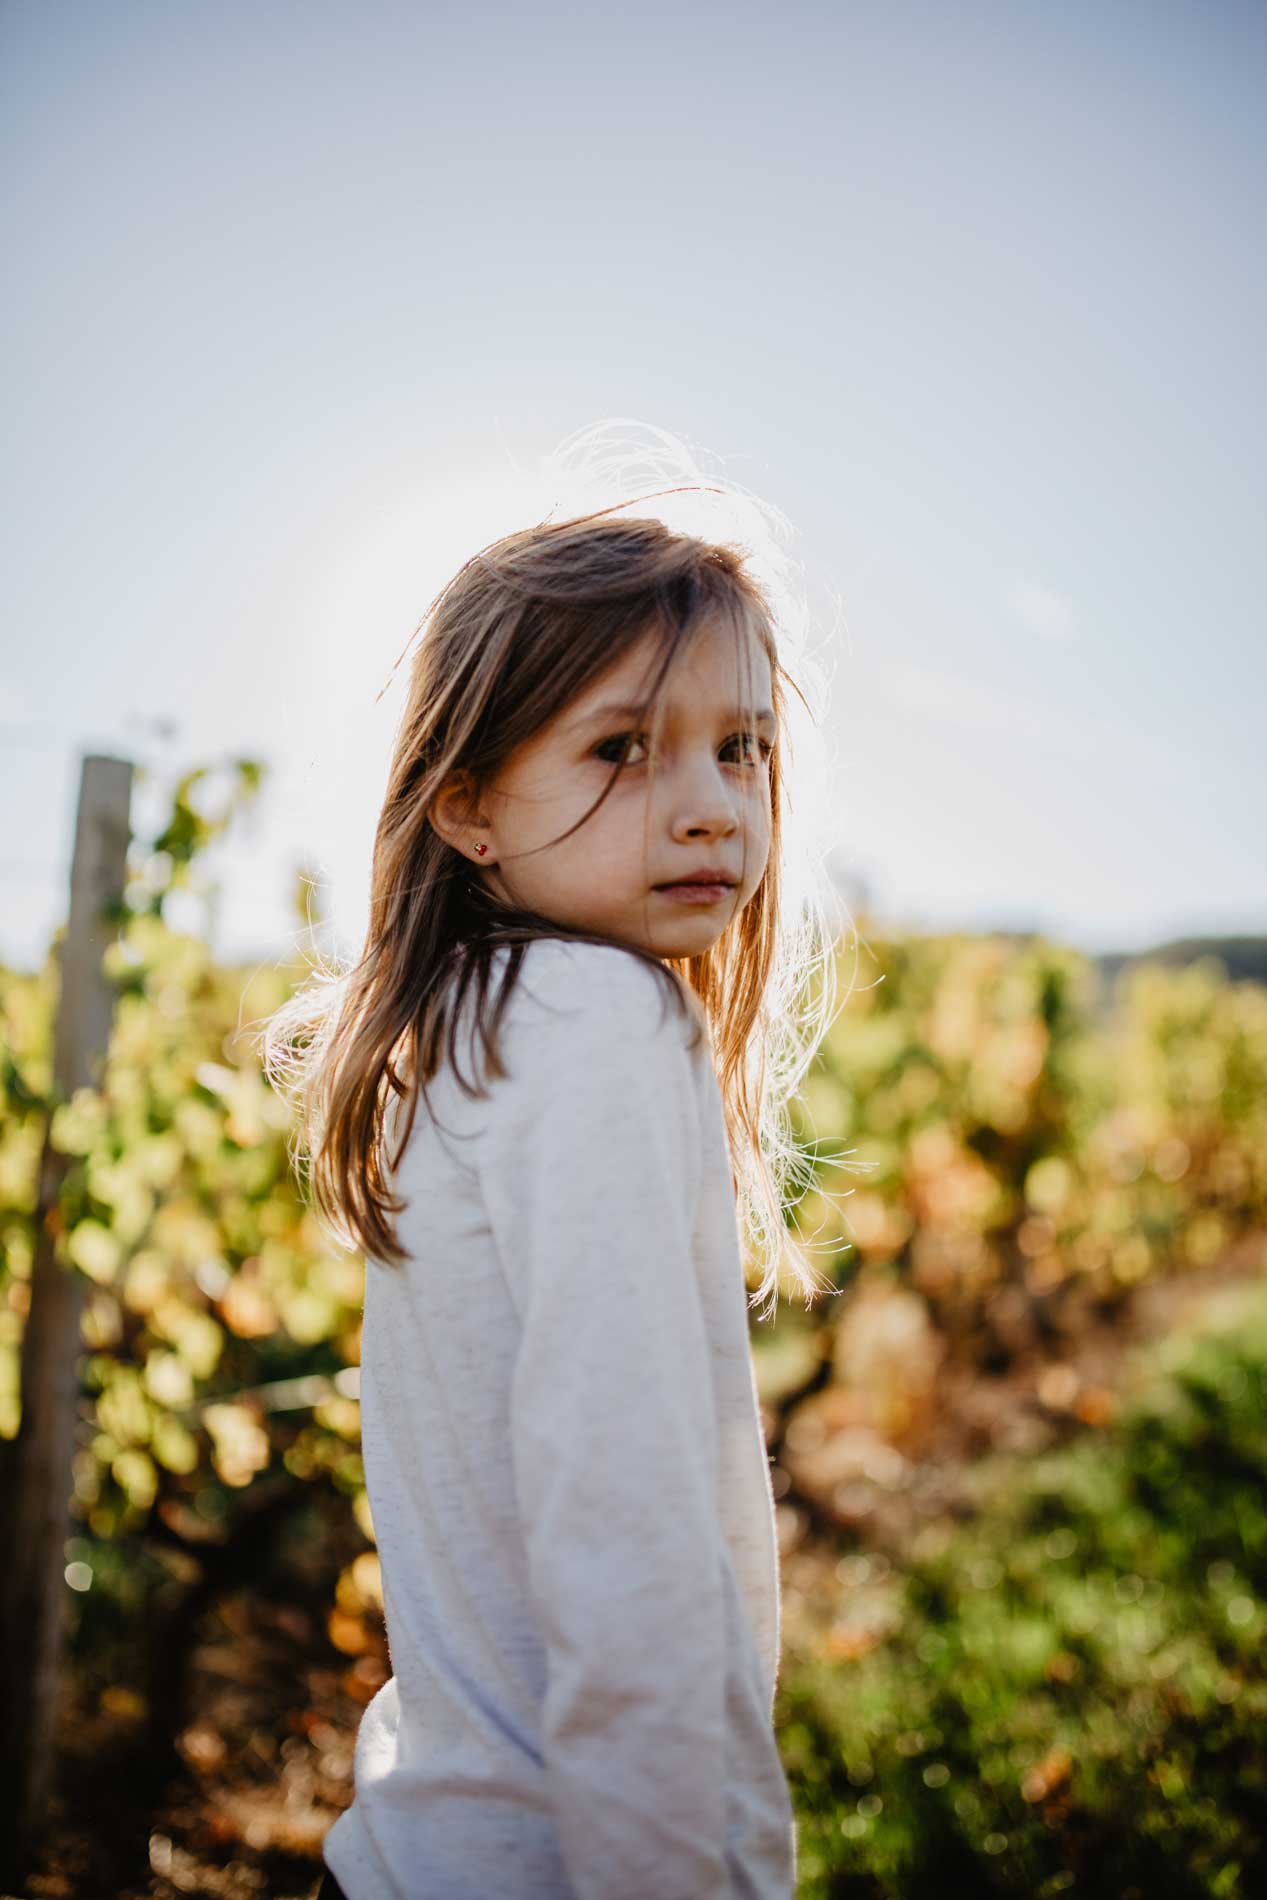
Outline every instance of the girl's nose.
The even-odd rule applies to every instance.
[[[679,819],[688,829],[706,828],[711,831],[731,832],[738,826],[739,810],[733,787],[728,783],[721,763],[706,759],[684,763],[674,788],[674,798]]]

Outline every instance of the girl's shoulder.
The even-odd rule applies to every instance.
[[[540,1027],[547,1017],[564,1023],[584,1020],[589,1031],[602,1027],[617,1035],[653,1038],[673,1024],[681,1025],[676,1034],[689,1046],[693,1041],[693,1022],[704,1023],[697,997],[666,964],[653,965],[647,958],[614,943],[546,937],[532,941],[526,947],[508,1007],[507,1020],[521,1026]]]
[[[607,1039],[667,1042],[693,1052],[708,1033],[699,997],[664,963],[655,963],[618,944],[560,937],[539,937],[526,945],[502,1021],[510,1036],[541,1046],[556,1038],[560,1051],[575,1041],[593,1048]],[[501,947],[494,956],[493,998],[500,992],[500,970],[510,952]]]
[[[669,969],[612,943],[544,937],[527,942],[504,1005],[501,988],[511,948],[501,944],[492,953],[487,987],[477,1021],[476,983],[471,983],[442,1042],[441,1064],[428,1085],[427,1114],[420,1103],[414,1130],[433,1123],[454,1139],[477,1138],[504,1117],[548,1115],[559,1099],[595,1077],[655,1069],[661,1087],[691,1089],[690,1076],[709,1037],[699,997]],[[397,1103],[390,1111],[393,1149],[405,1107]],[[674,1001],[674,986],[682,998],[682,1008]]]

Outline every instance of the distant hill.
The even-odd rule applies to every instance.
[[[1189,965],[1204,957],[1215,957],[1223,967],[1228,979],[1234,981],[1250,980],[1267,985],[1267,936],[1177,939],[1140,952],[1103,954],[1093,959],[1110,988],[1122,970],[1145,962],[1179,966]]]
[[[1229,981],[1254,981],[1267,986],[1267,936],[1221,937],[1175,939],[1139,951],[1096,954],[1088,951],[1084,953],[1099,972],[1107,992],[1111,990],[1119,974],[1125,969],[1148,963],[1158,963],[1175,967],[1190,965],[1206,957],[1213,957],[1220,963]],[[978,933],[1020,944],[1041,940],[1057,943],[1063,940],[1035,930],[999,928]],[[978,934],[966,925],[961,933],[966,936]]]

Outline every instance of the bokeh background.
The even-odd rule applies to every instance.
[[[549,451],[598,417],[663,427],[787,515],[830,678],[832,872],[857,927],[839,949],[843,1009],[806,1089],[798,1134],[839,1150],[797,1212],[839,1296],[753,1330],[785,1559],[785,1663],[776,1720],[800,1819],[802,1894],[1251,1895],[1267,1880],[1264,1182],[1267,1178],[1264,778],[1264,10],[1259,4],[600,6],[10,4],[0,11],[0,213],[11,277],[0,315],[8,408],[0,533],[0,1004],[0,1435],[16,1469],[22,1356],[40,1233],[83,1284],[57,1780],[31,1896],[307,1893],[325,1828],[350,1791],[350,1737],[385,1668],[380,1587],[359,1461],[356,1371],[361,1262],[331,1251],[288,1172],[285,1117],[245,1032],[303,976],[311,949],[354,955],[364,930],[369,850],[402,690],[391,669],[434,593],[474,548],[549,508]],[[106,1082],[59,1101],[52,1058],[76,802],[86,751],[136,765],[129,880],[106,970],[117,995]],[[37,1184],[48,1132],[67,1167],[51,1211]]]

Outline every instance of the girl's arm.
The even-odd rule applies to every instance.
[[[710,1360],[690,1243],[700,1184],[700,1127],[686,1038],[691,1033],[654,976],[616,948],[551,944],[551,955],[525,964],[533,995],[507,1014],[504,1053],[509,1071],[477,1151],[481,1186],[522,1328],[509,1405],[514,1473],[533,1606],[548,1652],[542,1729],[545,1766],[572,1888],[582,1900],[705,1900],[732,1893],[725,1856],[723,1540],[716,1506],[716,1448]]]

